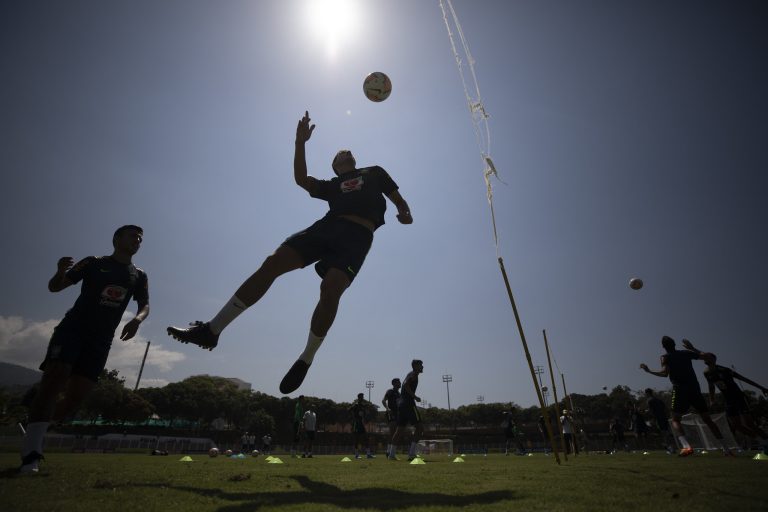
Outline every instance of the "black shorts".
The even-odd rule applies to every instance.
[[[391,409],[386,411],[387,422],[389,423],[393,423],[397,422],[397,411],[395,410],[391,410]]]
[[[417,425],[422,422],[417,408],[415,404],[404,403],[398,406],[397,421],[397,426]]]
[[[743,394],[739,396],[732,396],[726,397],[726,403],[725,412],[727,417],[737,417],[743,414],[750,414],[749,406]]]
[[[330,268],[335,268],[344,272],[352,282],[360,271],[373,240],[373,234],[368,228],[349,220],[342,218],[330,218],[324,217],[306,229],[292,235],[282,243],[296,250],[302,257],[304,266],[317,262],[315,269],[322,279]]]
[[[315,430],[306,430],[305,432],[307,440],[312,441],[315,439]]]
[[[106,364],[112,341],[112,337],[107,338],[103,335],[99,335],[83,330],[59,325],[55,328],[49,344],[45,358],[39,368],[44,371],[48,362],[56,361],[72,365],[72,374],[84,377],[96,383]]]
[[[363,422],[353,422],[352,431],[356,434],[365,434],[366,432],[365,426]]]
[[[679,414],[686,414],[692,406],[698,413],[708,413],[708,408],[703,396],[697,386],[673,386],[672,397],[672,412]]]

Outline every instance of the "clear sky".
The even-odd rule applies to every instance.
[[[0,107],[1,227],[0,360],[37,367],[54,326],[76,299],[77,287],[52,295],[45,287],[59,257],[110,254],[113,229],[127,222],[145,227],[144,245],[133,261],[149,274],[151,313],[134,342],[115,341],[109,363],[134,383],[146,340],[152,341],[142,383],[155,386],[201,373],[241,378],[267,394],[279,395],[278,382],[303,349],[320,282],[311,267],[280,278],[263,300],[227,328],[213,353],[166,337],[165,326],[210,319],[240,284],[287,237],[324,215],[327,203],[311,198],[292,181],[293,144],[297,120],[308,110],[317,127],[306,148],[309,173],[330,179],[332,157],[339,148],[351,148],[359,165],[382,165],[397,182],[414,215],[414,225],[399,225],[391,204],[360,275],[342,299],[339,315],[299,392],[349,402],[372,379],[377,403],[393,377],[404,377],[412,358],[425,360],[418,394],[433,406],[448,406],[442,374],[452,374],[451,405],[511,400],[527,407],[537,400],[496,259],[479,150],[438,0],[315,2],[307,0],[239,1],[15,1],[0,4]],[[472,54],[492,134],[491,154],[503,182],[494,186],[500,246],[535,364],[546,366],[542,328],[571,392],[593,394],[613,385],[666,388],[669,382],[637,370],[642,361],[658,369],[661,336],[686,337],[756,381],[768,384],[766,354],[768,177],[768,8],[764,2],[477,1],[453,0]],[[382,103],[369,102],[361,91],[364,76],[374,70],[387,72],[393,83],[392,97]],[[636,276],[646,281],[642,291],[630,291],[627,280]]]

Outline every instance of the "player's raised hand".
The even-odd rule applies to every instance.
[[[688,350],[694,350],[694,348],[692,344],[689,340],[685,339],[682,339],[682,346]]]
[[[141,321],[135,318],[126,323],[122,331],[120,338],[122,340],[128,340],[134,337],[138,330]]]
[[[57,273],[63,274],[67,272],[73,265],[74,261],[72,257],[63,257],[58,260],[57,265]]]
[[[649,370],[648,366],[644,363],[641,363],[639,367],[643,370],[647,372],[649,371]]]
[[[310,123],[311,120],[308,114],[308,111],[305,111],[305,115],[299,121],[297,126],[296,137],[296,143],[303,143],[309,140],[316,125]]]

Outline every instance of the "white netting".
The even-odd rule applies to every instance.
[[[416,453],[422,455],[444,455],[449,456],[453,455],[453,441],[450,439],[436,439],[432,440],[419,440],[416,446]]]
[[[716,439],[711,431],[698,414],[687,414],[682,417],[681,423],[687,439],[693,448],[710,450],[721,449],[720,443]],[[739,447],[729,427],[725,414],[720,413],[711,415],[712,419],[723,435],[723,441],[726,447],[735,449]]]

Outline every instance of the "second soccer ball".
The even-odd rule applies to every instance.
[[[382,72],[372,72],[364,79],[363,89],[366,96],[370,101],[379,102],[386,100],[390,95],[392,88],[392,84],[388,76]]]

